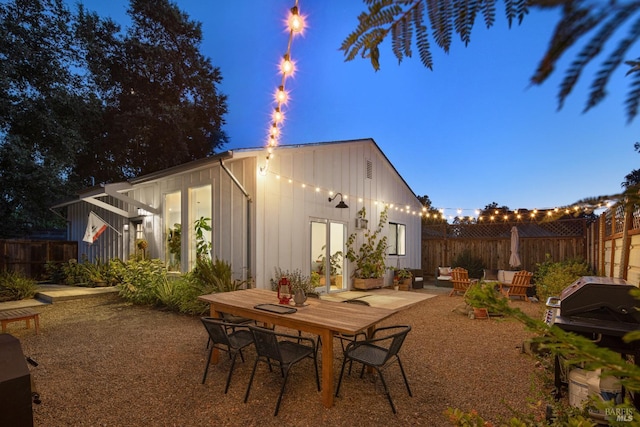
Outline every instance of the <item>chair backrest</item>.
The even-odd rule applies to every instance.
[[[457,267],[453,269],[451,273],[452,281],[457,281],[461,282],[465,281],[469,281],[468,271],[465,269],[461,267]]]
[[[526,286],[530,285],[530,282],[533,275],[533,273],[526,271],[522,270],[515,273],[513,280],[511,284],[511,285],[520,286]]]
[[[260,327],[249,326],[254,338],[254,344],[258,355],[266,357],[266,358],[282,362],[282,358],[276,333],[273,330]]]
[[[230,346],[229,338],[227,334],[227,326],[236,326],[234,325],[215,318],[207,317],[202,317],[201,320],[209,335],[211,339],[214,344],[220,344]]]
[[[411,326],[397,326],[398,331],[386,337],[393,340],[392,341],[388,348],[388,352],[385,358],[385,361],[390,359],[392,357],[396,356],[399,351],[400,350],[407,335],[411,329]]]

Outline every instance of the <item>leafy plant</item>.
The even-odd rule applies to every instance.
[[[545,262],[538,264],[534,276],[534,281],[536,285],[536,293],[541,301],[546,301],[549,296],[559,296],[564,289],[580,277],[593,274],[589,266],[584,260],[576,259],[571,259],[559,262],[555,262],[551,261],[551,257],[547,253]]]
[[[301,270],[297,269],[290,273],[287,269],[283,271],[280,267],[274,267],[274,276],[270,281],[272,290],[277,290],[279,280],[284,277],[288,279],[294,293],[298,289],[302,289],[307,294],[316,293],[315,288],[319,285],[320,279],[320,275],[316,273],[312,273],[312,278],[314,274],[317,276],[317,282],[316,280],[302,274]]]
[[[169,228],[169,233],[167,238],[168,248],[170,254],[174,255],[175,263],[179,264],[181,260],[181,223],[176,223],[173,228]]]
[[[452,263],[452,267],[461,267],[467,270],[470,278],[481,278],[483,275],[483,271],[485,267],[484,263],[480,257],[473,256],[470,249],[465,249],[456,256]]]
[[[595,342],[585,337],[565,331],[555,326],[549,326],[544,321],[532,318],[517,308],[512,307],[507,299],[501,296],[491,287],[478,287],[477,292],[468,293],[465,297],[470,305],[477,307],[485,307],[491,312],[499,313],[518,320],[537,336],[531,341],[540,349],[545,351],[546,357],[560,355],[574,364],[581,363],[588,370],[602,369],[606,374],[616,377],[628,392],[640,392],[640,367],[627,362],[616,352],[607,348],[598,346]],[[593,426],[589,419],[576,417],[573,413],[560,413],[555,421],[551,424],[546,422],[526,423],[518,419],[511,419],[508,426]],[[476,411],[466,414],[458,410],[449,409],[448,412],[453,425],[464,426],[472,426],[483,425]],[[602,411],[606,407],[614,411],[625,408],[629,411],[629,401],[625,402],[620,405],[614,405],[613,401],[599,403],[595,406]],[[640,331],[627,333],[623,339],[627,342],[635,341],[640,339]],[[640,299],[640,289],[634,289],[630,292],[635,298]],[[546,362],[546,367],[554,364]]]
[[[355,263],[355,267],[352,273],[352,277],[361,278],[380,278],[384,276],[387,244],[387,236],[381,236],[384,227],[387,221],[388,213],[388,206],[380,214],[380,219],[378,225],[374,231],[366,230],[364,234],[362,243],[356,250],[356,243],[358,239],[357,232],[352,233],[348,238],[346,243],[347,249],[345,256],[350,262]],[[366,219],[366,211],[364,207],[358,213],[359,218]]]
[[[408,269],[402,268],[392,268],[394,276],[394,278],[400,281],[402,281],[406,279],[410,279],[412,278],[412,274],[411,273]]]
[[[4,271],[0,273],[0,301],[15,301],[33,297],[36,291],[36,283],[33,279],[27,278],[18,273]]]
[[[209,224],[212,218],[201,217],[194,222],[194,227],[196,242],[196,255],[197,259],[206,258],[210,258],[212,246],[211,242],[207,241],[205,234],[205,231],[209,232],[209,231],[213,230]]]
[[[159,301],[157,288],[163,285],[167,278],[166,270],[162,262],[158,259],[146,260],[131,259],[125,263],[111,263],[113,269],[114,267],[114,273],[120,280],[118,286],[119,294],[124,298],[133,303],[147,305],[158,305]]]

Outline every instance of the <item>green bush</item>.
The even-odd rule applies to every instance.
[[[158,259],[137,259],[133,258],[125,263],[113,260],[110,265],[113,270],[113,276],[119,279],[118,288],[120,296],[133,303],[147,305],[160,305],[161,302],[158,296],[158,288],[166,286],[167,277],[167,273],[163,263]]]
[[[481,258],[473,256],[470,249],[465,249],[460,253],[456,256],[452,263],[453,268],[457,267],[461,267],[467,270],[470,278],[475,278],[480,279],[483,275],[483,270],[485,266]]]
[[[13,272],[8,272],[0,272],[0,301],[15,301],[33,297],[36,291],[36,282],[29,278],[24,277],[17,273]]]
[[[546,301],[549,296],[560,296],[562,291],[580,277],[585,276],[594,275],[586,261],[579,259],[571,259],[559,262],[553,262],[548,254],[545,262],[537,264],[533,279],[536,286],[536,292],[540,301]]]

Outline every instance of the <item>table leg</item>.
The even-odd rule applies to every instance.
[[[322,362],[321,371],[322,403],[327,408],[331,408],[333,405],[334,395],[333,374],[333,335],[331,331],[326,330],[321,333],[322,345]]]

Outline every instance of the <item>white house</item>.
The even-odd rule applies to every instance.
[[[265,148],[236,149],[120,183],[100,185],[83,191],[76,200],[58,205],[53,209],[65,210],[68,221],[68,239],[79,241],[79,257],[105,260],[116,257],[126,259],[138,249],[137,242],[145,240],[147,256],[163,259],[171,270],[186,272],[192,268],[196,255],[195,221],[204,217],[213,229],[204,236],[212,244],[211,255],[230,263],[237,279],[252,277],[257,288],[269,288],[276,267],[290,271],[299,270],[305,275],[320,271],[324,277],[322,292],[350,289],[350,264],[340,256],[333,256],[335,263],[331,265],[331,254],[344,253],[346,239],[352,233],[364,234],[363,223],[356,215],[364,206],[369,227],[376,227],[381,211],[388,205],[388,223],[384,229],[389,239],[387,266],[421,268],[421,205],[413,192],[372,139],[278,146],[267,165]],[[110,225],[93,244],[82,242],[90,212],[94,212]]]

